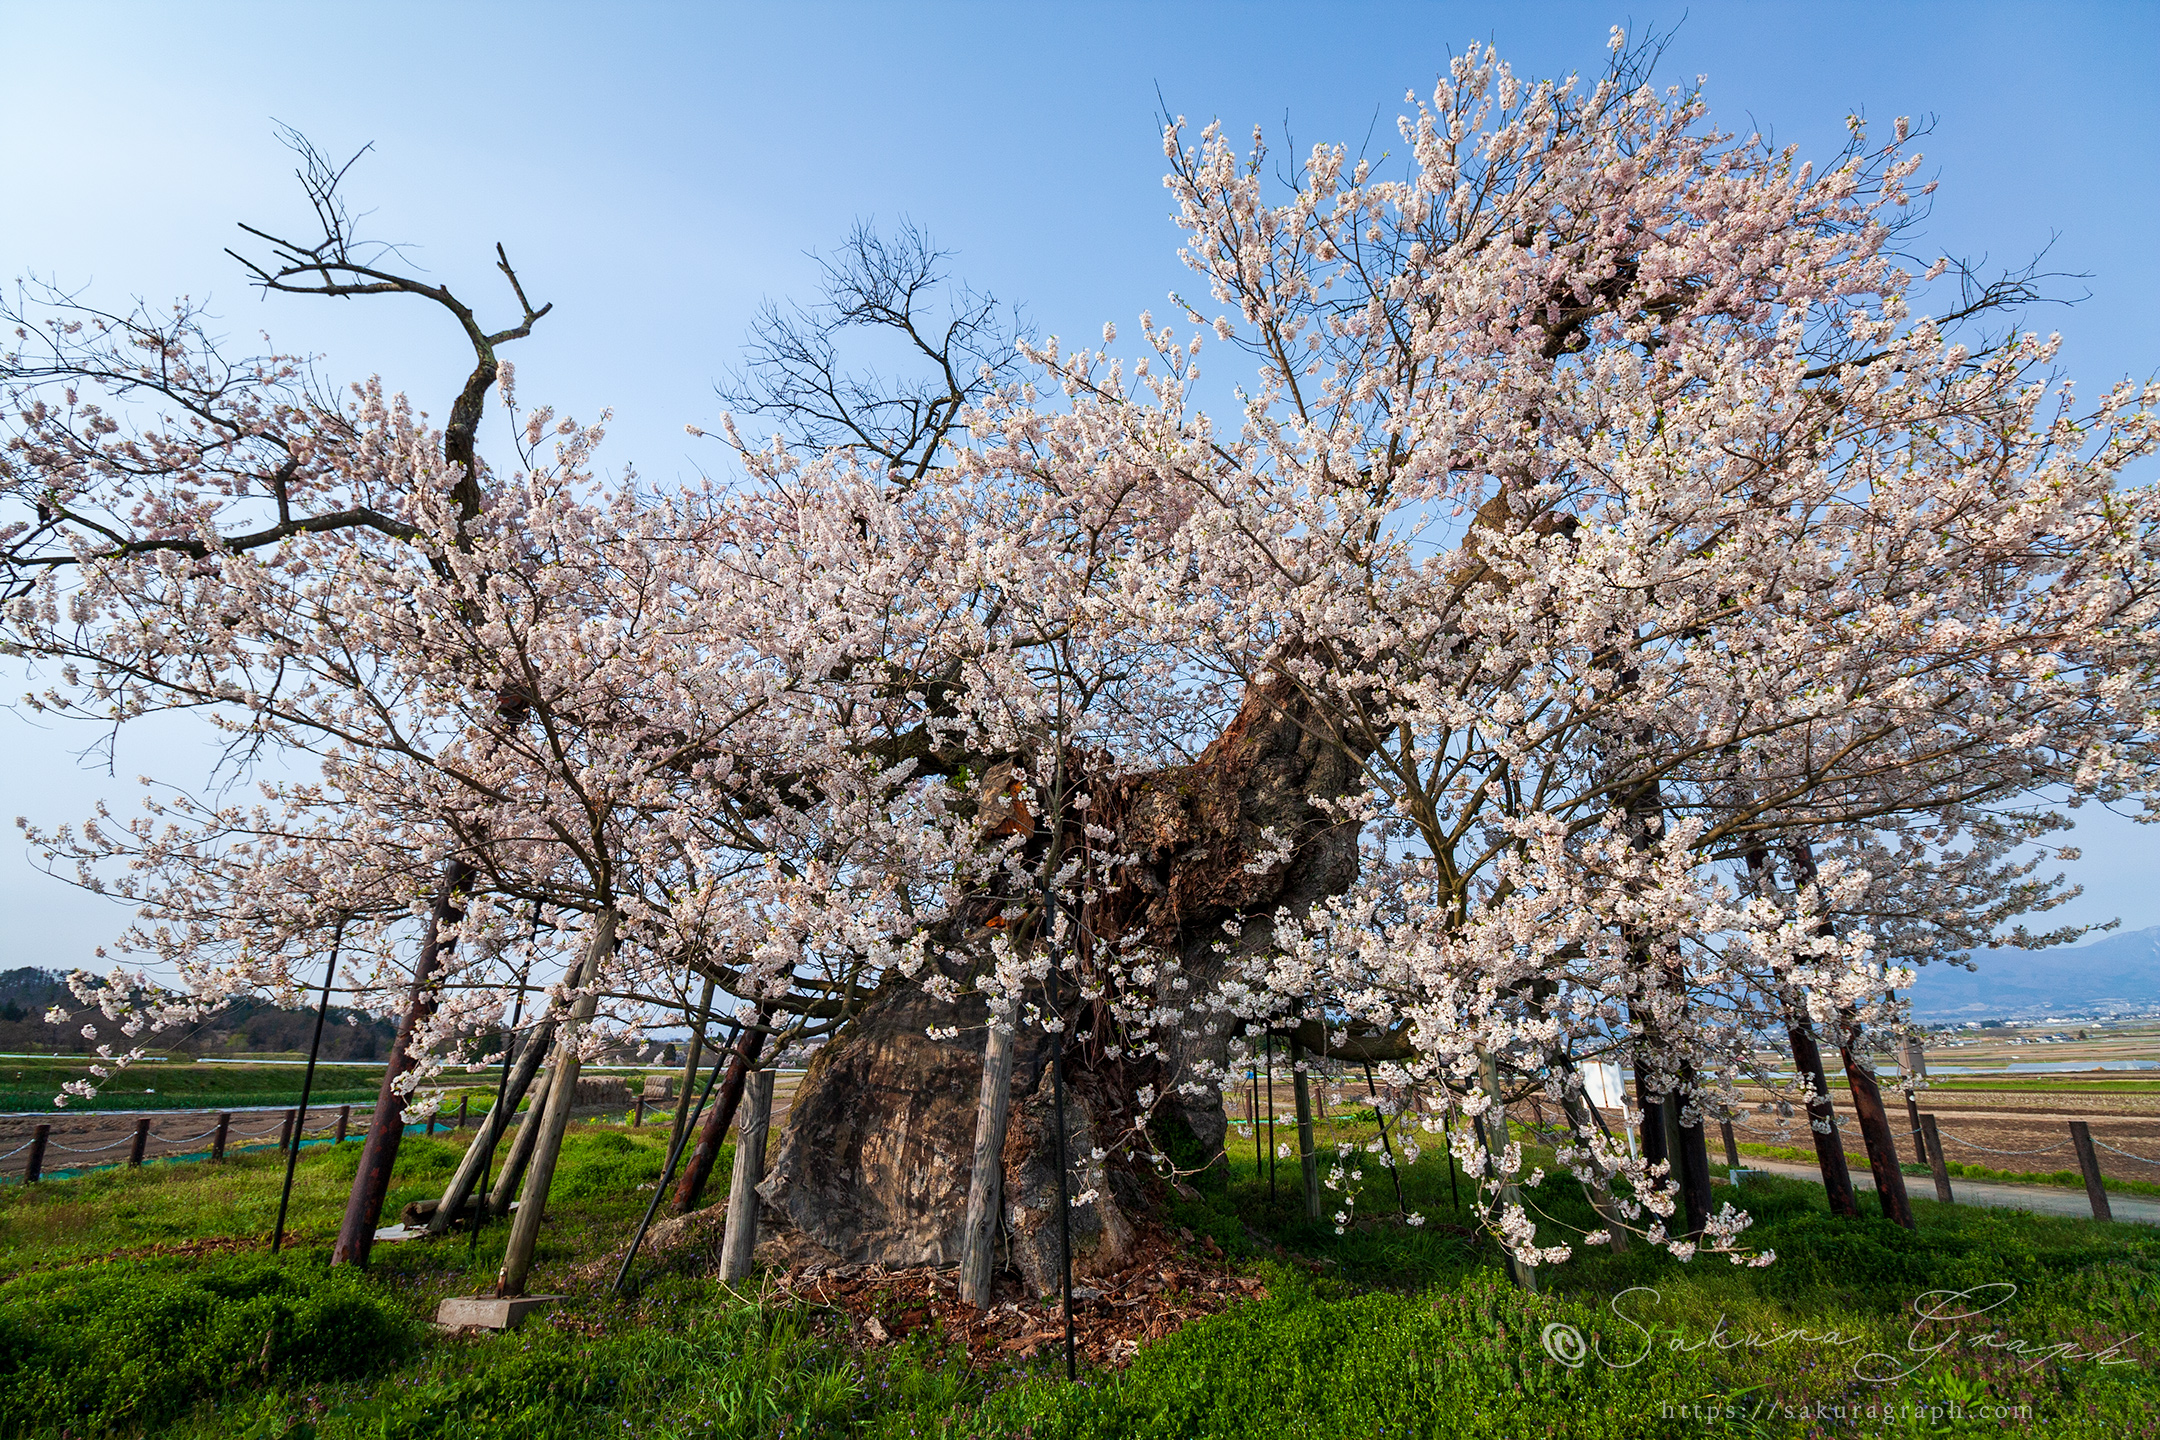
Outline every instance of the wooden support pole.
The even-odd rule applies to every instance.
[[[980,1309],[988,1309],[992,1296],[993,1254],[1001,1209],[1002,1159],[1008,1123],[1014,1056],[1013,1029],[999,1024],[994,1014],[987,1028],[976,1118],[976,1129],[963,1234],[959,1282],[959,1299]]]
[[[1724,1150],[1729,1168],[1740,1168],[1741,1161],[1737,1148],[1735,1132],[1732,1123],[1728,1120],[1720,1120],[1720,1129]]]
[[[736,1141],[723,1239],[720,1271],[722,1280],[732,1282],[748,1278],[752,1265],[761,1203],[756,1187],[762,1181],[775,1073],[767,1068],[749,1077],[736,1126]]]
[[[1937,1198],[1940,1203],[1949,1204],[1955,1203],[1935,1116],[1931,1113],[1920,1116],[1925,1140],[1925,1147],[1931,1167]]]
[[[635,1099],[632,1120],[632,1128],[642,1127],[645,1115],[647,1101],[642,1091]]]
[[[488,1196],[486,1213],[491,1217],[506,1214],[520,1186],[531,1157],[540,1122],[553,1087],[554,1071],[541,1072],[532,1084],[529,1103],[517,1123],[502,1170]],[[511,1100],[508,1107],[514,1113],[517,1101]]]
[[[1931,1143],[1926,1139],[1922,1117],[1917,1107],[1917,1100],[1909,1088],[1905,1093],[1908,1115],[1916,1156],[1921,1163],[1928,1163],[1932,1151]]]
[[[2104,1221],[2112,1221],[2111,1210],[2087,1121],[2071,1120],[2069,1124],[2072,1139],[2078,1157],[2094,1219]]]
[[[350,1104],[340,1106],[335,1135],[334,1144],[342,1144],[346,1140],[349,1126],[352,1108]]]
[[[146,1144],[151,1123],[150,1119],[146,1117],[137,1122],[135,1129],[128,1163],[129,1167],[138,1167],[143,1163]]]
[[[295,1111],[289,1109],[282,1114],[278,1146],[278,1154],[283,1155],[287,1154],[295,1148]]]
[[[230,1112],[221,1112],[218,1117],[212,1148],[211,1157],[212,1161],[222,1161],[225,1157],[230,1125],[232,1117]]]
[[[597,913],[575,986],[580,993],[558,1035],[545,1111],[525,1123],[538,1127],[497,1286],[498,1296],[513,1297],[523,1295],[564,1133],[570,1121],[581,1063],[578,1048],[581,1029],[596,1013],[598,996],[592,988],[606,957],[612,953],[620,916],[610,907]]]
[[[41,1123],[35,1127],[25,1170],[25,1185],[40,1182],[51,1128],[50,1123]]]
[[[469,1095],[461,1094],[457,1118],[454,1128],[459,1131],[467,1128],[469,1111]]]
[[[553,1019],[543,1019],[522,1050],[515,1048],[515,1022],[519,1015],[514,1013],[512,1026],[505,1039],[504,1073],[499,1079],[497,1100],[481,1121],[478,1134],[467,1149],[428,1224],[430,1236],[446,1234],[451,1224],[470,1209],[478,1208],[482,1218],[499,1210],[490,1203],[486,1173],[503,1135],[516,1120],[518,1107],[525,1097],[553,1035]],[[507,1161],[504,1173],[507,1178],[514,1167]],[[539,1114],[538,1099],[529,1115]],[[480,1226],[476,1222],[471,1233],[477,1238]],[[501,1203],[508,1205],[507,1193]]]

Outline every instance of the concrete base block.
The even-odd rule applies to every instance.
[[[552,1295],[509,1297],[475,1295],[448,1297],[441,1302],[435,1317],[435,1323],[446,1328],[474,1327],[495,1330],[517,1329],[528,1315],[549,1309],[563,1297]]]

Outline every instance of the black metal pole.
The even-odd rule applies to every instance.
[[[1397,1196],[1399,1213],[1407,1216],[1407,1208],[1402,1187],[1399,1168],[1388,1134],[1384,1116],[1380,1108],[1371,1064],[1368,1060],[1364,1065],[1369,1093],[1374,1101],[1376,1118]]]
[[[1443,1116],[1443,1149],[1447,1159],[1451,1196],[1451,1205],[1458,1215],[1461,1210],[1455,1164],[1452,1154],[1450,1122],[1444,1111]]]
[[[611,1292],[617,1295],[621,1293],[632,1263],[661,1200],[668,1192],[684,1149],[692,1135],[724,1066],[731,1058],[742,1031],[739,1023],[724,1045],[715,1051],[713,1067],[699,1097],[694,1111],[684,1111],[689,1096],[684,1096],[678,1106],[678,1113],[687,1113],[688,1117],[673,1140],[664,1171],[618,1270]]]
[[[273,1255],[280,1251],[299,1149],[304,1128],[332,985],[341,947],[342,931],[345,920],[341,917],[334,927],[332,948],[324,979],[299,1106],[298,1119],[287,1153],[287,1160],[271,1248]]]
[[[1259,1066],[1249,1066],[1250,1113],[1255,1141],[1256,1171],[1255,1176],[1256,1186],[1265,1167],[1264,1151],[1265,1147],[1260,1120],[1259,1082]]]

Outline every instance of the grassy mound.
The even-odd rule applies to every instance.
[[[235,1386],[354,1379],[393,1363],[409,1352],[418,1327],[360,1276],[300,1260],[240,1262],[149,1262],[23,1276],[0,1287],[0,1430],[10,1434],[87,1433],[154,1427]]]

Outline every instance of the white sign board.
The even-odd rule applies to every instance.
[[[1626,1111],[1626,1094],[1622,1070],[1616,1063],[1592,1062],[1583,1067],[1582,1073],[1586,1092],[1592,1103],[1602,1109]]]

